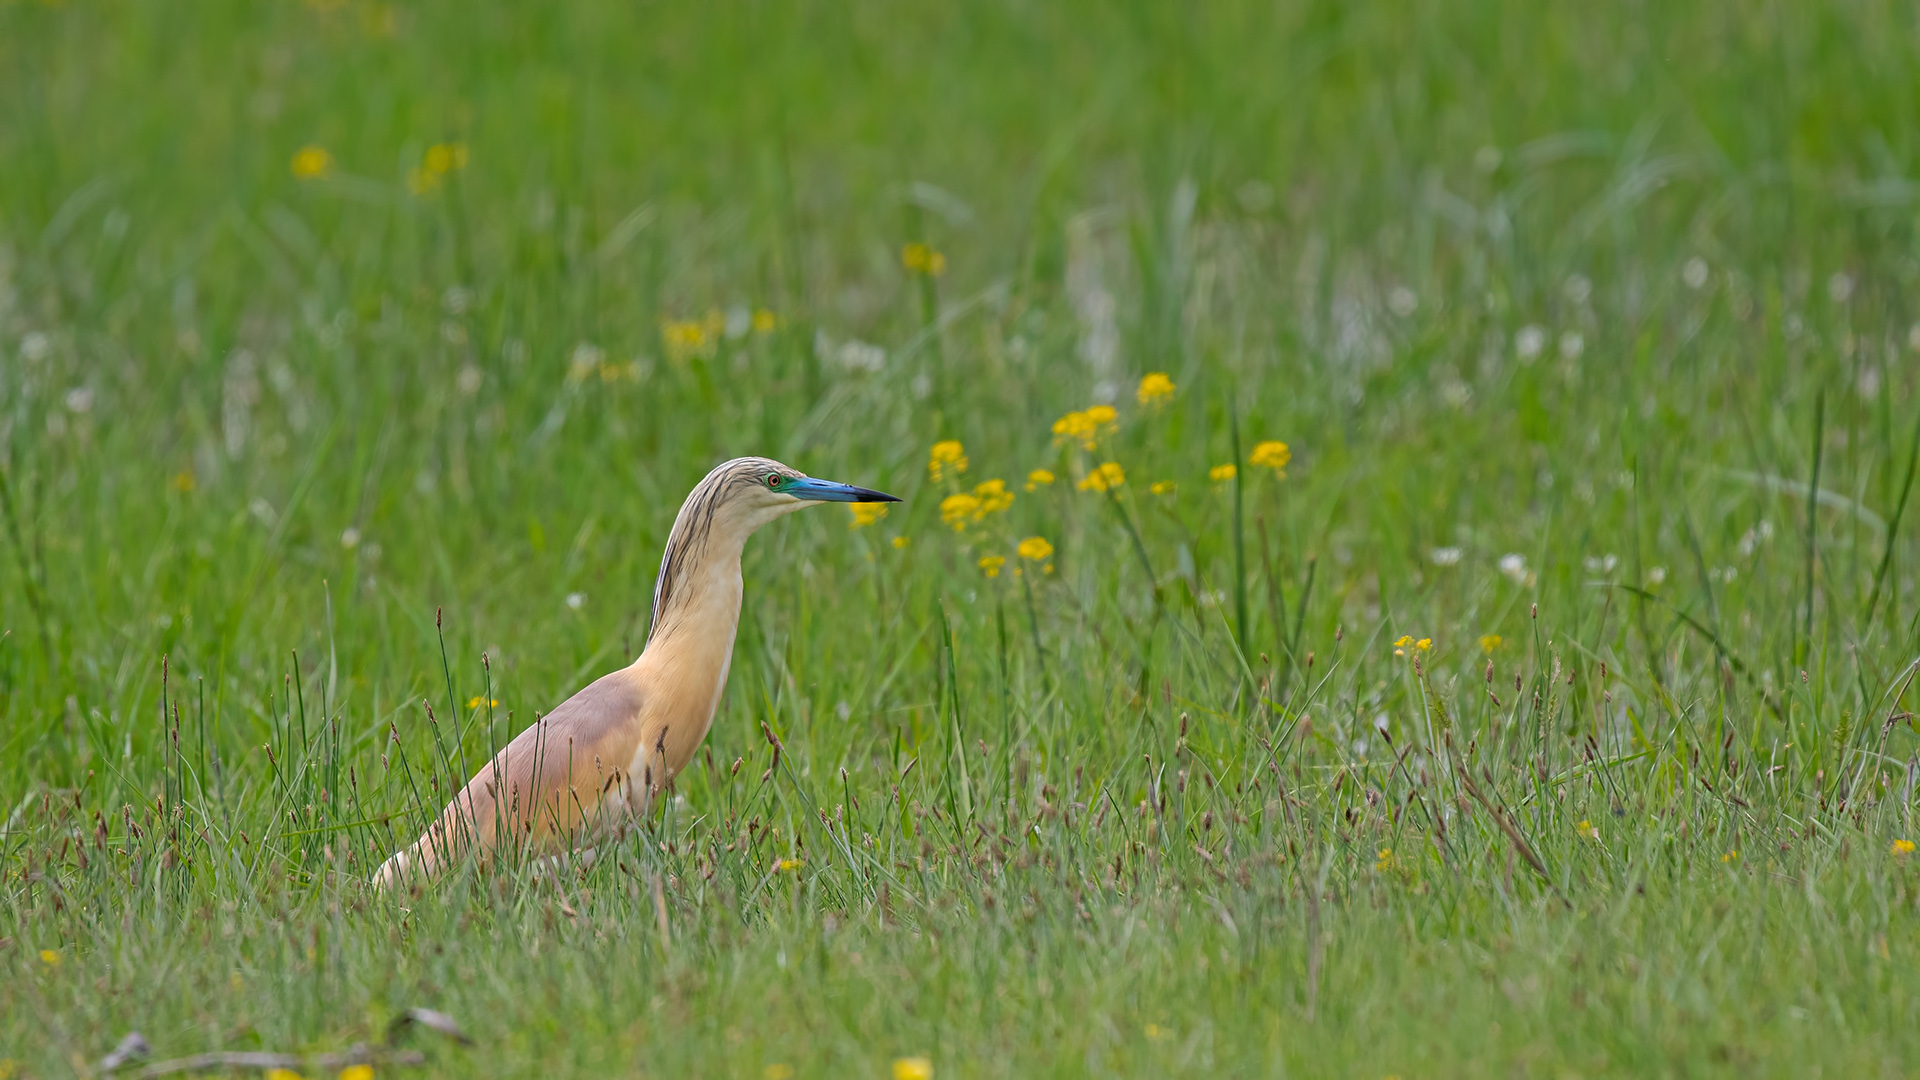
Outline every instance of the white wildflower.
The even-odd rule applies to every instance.
[[[1536,325],[1524,326],[1515,336],[1515,349],[1522,362],[1530,362],[1539,357],[1545,347],[1547,336],[1545,329]]]

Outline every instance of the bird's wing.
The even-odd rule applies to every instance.
[[[612,801],[625,802],[629,785],[640,781],[627,775],[640,743],[640,721],[646,696],[630,668],[598,678],[519,734],[468,783],[422,840],[448,852],[462,851],[476,838],[483,851],[491,851],[510,835],[541,849],[574,845],[601,823],[601,813]]]

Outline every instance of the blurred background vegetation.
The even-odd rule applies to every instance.
[[[909,499],[870,527],[818,509],[755,540],[732,688],[708,743],[721,767],[686,780],[681,859],[731,813],[724,763],[763,750],[762,720],[788,741],[795,811],[885,794],[922,755],[1015,803],[1082,771],[1135,813],[1161,788],[1137,763],[1205,744],[1220,775],[1260,768],[1252,718],[1293,743],[1341,870],[1292,852],[1265,887],[1296,954],[1238,992],[1194,971],[1173,928],[1159,968],[1098,933],[1071,948],[1085,996],[1058,1014],[1139,1017],[1114,980],[1175,980],[1191,1022],[1132,1056],[1013,1017],[974,1016],[986,986],[1019,999],[1040,949],[985,943],[948,987],[952,1026],[817,972],[791,986],[850,1004],[836,1042],[796,1005],[748,1053],[726,1034],[669,1052],[614,1014],[662,1015],[651,965],[607,993],[608,1059],[580,1047],[576,1066],[756,1073],[784,1039],[813,1040],[822,1071],[874,1056],[873,1030],[910,1030],[965,1074],[1301,1068],[1360,1047],[1368,1067],[1734,1069],[1845,1056],[1790,1026],[1731,1034],[1708,1025],[1875,1000],[1850,1066],[1899,1062],[1907,992],[1842,962],[1826,997],[1803,1001],[1791,955],[1912,955],[1911,882],[1843,858],[1905,837],[1905,802],[1833,824],[1877,769],[1876,801],[1912,775],[1907,727],[1920,554],[1906,510],[1919,393],[1920,15],[1901,3],[885,4],[17,3],[0,4],[0,720],[4,960],[32,976],[0,992],[15,1068],[51,1070],[142,1021],[135,1003],[52,982],[38,944],[120,961],[112,985],[138,986],[174,964],[230,1003],[247,1000],[236,955],[284,977],[248,1037],[324,1043],[378,1010],[493,970],[499,986],[584,992],[554,972],[461,953],[461,911],[388,942],[391,914],[354,884],[458,772],[420,701],[444,701],[470,758],[639,648],[661,541],[684,492],[719,459],[752,452]],[[1434,777],[1392,765],[1374,731],[1442,766],[1426,702],[1468,723],[1487,662],[1569,702],[1560,769],[1635,757],[1590,808],[1555,810],[1553,883],[1516,899],[1502,832],[1452,893],[1357,899],[1395,868],[1377,837]],[[1562,974],[1560,895],[1584,912],[1666,875],[1649,964],[1696,955],[1716,929],[1672,914],[1708,909],[1744,830],[1825,843],[1781,875],[1835,875],[1858,906],[1837,915],[1755,885],[1749,908],[1799,930],[1753,930],[1747,968],[1692,970],[1667,993],[1562,1025],[1505,1011],[1605,992]],[[128,878],[74,868],[69,903],[32,884],[71,862],[72,814],[196,822],[206,848],[169,904],[122,906]],[[728,904],[675,896],[706,950],[679,965],[756,964],[879,902],[872,879],[836,886],[830,858],[762,937],[733,940],[719,911],[758,911],[761,846]],[[1362,1006],[1314,1023],[1322,917],[1309,892],[1347,913],[1344,987],[1421,985],[1400,1043]],[[1534,991],[1408,956],[1440,939],[1533,941]],[[542,924],[525,939],[580,959],[598,931],[644,952],[653,903],[610,887],[600,931]],[[1701,753],[1748,763],[1697,834],[1664,832]],[[1116,912],[1212,910],[1187,891],[1216,857],[1183,848],[1156,882],[1115,896]],[[1003,918],[958,869],[920,885],[928,934]],[[994,477],[1016,494],[1012,509],[960,534],[941,523],[941,498]],[[520,1017],[518,1050],[448,1068],[530,1073],[561,1007]],[[165,928],[209,911],[245,911],[238,939],[193,954]],[[1120,415],[1097,455],[1054,439],[1056,418],[1104,402]],[[176,1041],[225,1045],[235,1019],[213,1004],[167,1013]],[[324,923],[357,959],[314,983],[298,939]],[[1588,815],[1623,833],[1618,860],[1585,861]],[[966,482],[929,477],[930,445],[963,442]],[[1063,874],[1032,903],[1068,926],[1080,901]],[[1132,851],[1108,823],[1060,867]],[[1126,468],[1119,499],[1075,489],[1103,459]],[[771,990],[688,989],[703,1017]],[[869,944],[918,987],[921,944]],[[1245,460],[1264,439],[1292,447],[1284,479]],[[1509,1030],[1470,1040],[1447,1029],[1456,1008]],[[534,919],[524,898],[496,911],[476,884],[477,919]],[[1431,638],[1419,680],[1387,642]],[[402,788],[388,751],[419,761],[427,791]],[[1051,573],[1015,555],[1030,534],[1056,549]],[[1153,371],[1178,389],[1150,406],[1135,389]],[[113,843],[159,843],[127,818]],[[354,812],[328,804],[351,769]]]

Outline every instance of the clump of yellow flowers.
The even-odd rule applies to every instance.
[[[427,149],[420,165],[409,171],[408,179],[409,191],[418,196],[432,194],[439,189],[444,178],[454,172],[464,169],[468,162],[468,148],[462,143],[436,143]]]
[[[901,253],[901,264],[910,272],[931,277],[939,277],[945,273],[947,263],[944,254],[923,242],[913,242],[903,246]]]
[[[876,502],[870,503],[847,503],[852,518],[850,529],[857,529],[872,525],[887,516],[888,504]]]
[[[1078,483],[1078,489],[1083,491],[1106,492],[1125,483],[1125,472],[1117,462],[1108,461],[1094,468]]]
[[[981,515],[1004,512],[1010,508],[1014,501],[1014,495],[1008,491],[1003,480],[995,478],[983,482],[975,487],[974,494],[981,502]]]
[[[1222,483],[1234,479],[1237,475],[1237,466],[1230,462],[1209,468],[1209,480],[1215,483]]]
[[[943,499],[939,507],[943,523],[957,531],[963,531],[973,519],[979,507],[979,500],[969,493],[959,492],[950,495]]]
[[[1146,406],[1156,405],[1172,397],[1176,389],[1175,385],[1165,372],[1153,372],[1144,376],[1137,387],[1136,396],[1139,403]]]
[[[977,564],[987,578],[992,579],[998,577],[1007,560],[1003,555],[990,554],[981,557],[977,560]]]
[[[1413,639],[1410,635],[1404,635],[1393,643],[1395,648],[1395,656],[1404,656],[1406,648],[1413,648],[1419,651],[1430,651],[1432,647],[1432,638]]]
[[[726,316],[717,308],[711,308],[699,319],[666,320],[661,324],[662,344],[670,360],[676,363],[683,363],[694,357],[711,357],[726,327]]]
[[[1290,449],[1286,443],[1274,439],[1257,443],[1249,456],[1249,463],[1256,467],[1271,469],[1277,478],[1285,478],[1285,469],[1291,458]]]
[[[1056,443],[1064,444],[1077,441],[1085,450],[1091,451],[1097,448],[1099,439],[1114,427],[1117,421],[1117,412],[1111,405],[1096,405],[1088,408],[1067,413],[1054,422],[1052,429]]]
[[[1042,468],[1031,470],[1028,475],[1025,487],[1027,492],[1032,493],[1040,487],[1051,485],[1056,479],[1055,474],[1049,470]]]
[[[944,440],[934,443],[930,451],[928,470],[930,479],[936,483],[943,482],[950,473],[956,477],[967,470],[968,462],[962,443],[957,440]]]
[[[1006,489],[1005,481],[997,478],[983,481],[970,492],[955,492],[941,501],[940,508],[943,522],[956,531],[964,531],[969,525],[978,524],[990,515],[1007,511],[1013,505],[1014,495]]]
[[[1019,556],[1030,561],[1043,562],[1053,554],[1055,548],[1045,538],[1038,536],[1029,536],[1021,541],[1017,546],[1016,551]]]

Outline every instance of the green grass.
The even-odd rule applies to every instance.
[[[1920,855],[1912,856],[1920,553],[1909,495],[1920,410],[1920,20],[1901,4],[975,4],[155,4],[14,2],[0,9],[0,1078],[81,1075],[132,1028],[168,1057],[219,1049],[341,1051],[411,1005],[454,1014],[476,1045],[416,1039],[435,1075],[888,1076],[895,1057],[928,1056],[938,1076],[1901,1075],[1920,1054]],[[639,647],[663,535],[685,490],[717,460],[746,452],[908,498],[870,528],[817,508],[756,537],[730,687],[700,763],[643,833],[583,870],[467,872],[412,896],[374,896],[364,881],[493,746]],[[964,487],[1002,477],[1016,501],[960,534],[944,526],[927,456],[938,438],[965,443]],[[1119,414],[1096,454],[1053,440],[1054,419],[1108,398]],[[774,326],[670,350],[663,326],[761,311]],[[467,160],[417,196],[409,175],[448,142]],[[1107,459],[1128,476],[1110,499],[1075,484]],[[1283,480],[1246,459],[1275,438],[1294,453]],[[946,256],[937,280],[900,265],[916,240]],[[1133,399],[1148,371],[1179,386],[1156,408]],[[1032,534],[1055,546],[1050,573],[1013,553]],[[333,164],[305,180],[288,163],[311,144]]]

